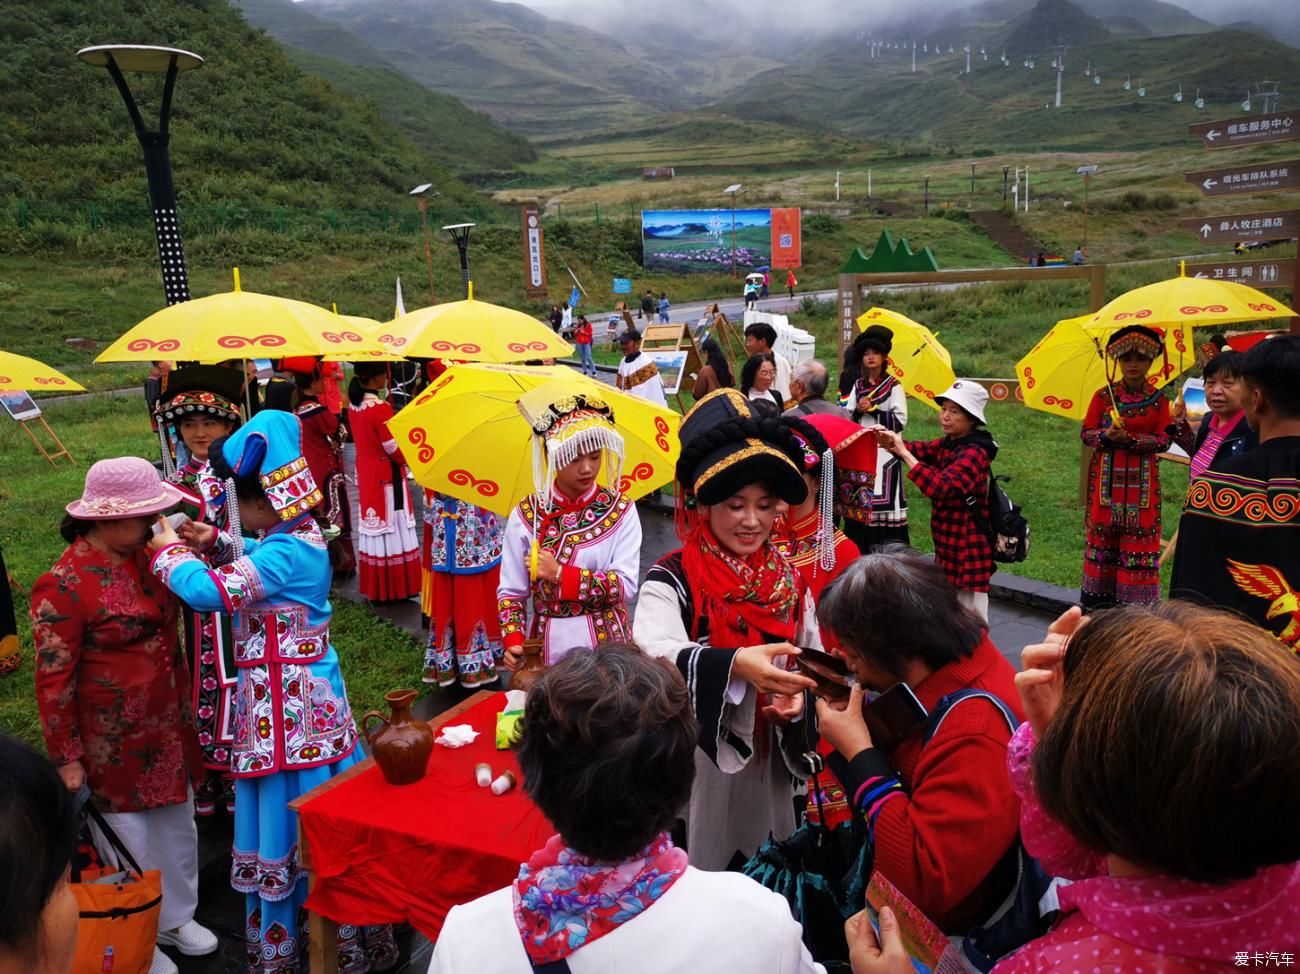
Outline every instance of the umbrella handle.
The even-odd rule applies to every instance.
[[[529,572],[530,582],[536,582],[538,578],[539,564],[539,543],[534,539],[530,547],[529,564]]]

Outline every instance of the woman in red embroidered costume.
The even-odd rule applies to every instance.
[[[849,479],[841,483],[840,509],[845,518],[845,532],[864,554],[876,546],[894,542],[910,544],[905,491],[903,487],[904,471],[901,461],[881,448],[878,453],[877,476],[870,485]],[[860,372],[849,393],[846,406],[853,418],[865,428],[880,428],[899,433],[906,425],[909,418],[904,388],[888,370],[893,332],[883,325],[871,325],[857,337],[851,349],[852,360],[860,365]]]
[[[217,937],[193,921],[198,900],[198,847],[191,790],[203,765],[190,704],[188,669],[177,639],[178,601],[150,573],[146,547],[154,517],[184,499],[177,487],[161,481],[151,463],[138,457],[99,460],[87,473],[83,497],[70,505],[60,532],[70,546],[32,588],[31,613],[36,654],[36,696],[48,753],[71,792],[88,785],[92,799],[142,868],[162,872],[159,942],[180,945],[190,954],[216,951]],[[157,950],[153,970],[175,972],[176,967]]]
[[[790,428],[801,448],[800,466],[808,489],[808,498],[778,517],[773,529],[773,542],[781,553],[798,569],[816,602],[824,588],[860,555],[857,547],[835,525],[835,487],[840,450],[851,450],[854,443],[861,445],[856,452],[860,465],[864,459],[874,471],[876,444],[860,426],[844,418],[825,414],[804,417],[784,416],[781,421]]]
[[[1082,441],[1093,449],[1088,475],[1082,603],[1086,611],[1124,603],[1153,603],[1160,600],[1159,557],[1161,550],[1161,495],[1158,454],[1169,448],[1170,403],[1147,379],[1153,361],[1163,352],[1164,338],[1157,330],[1136,325],[1119,329],[1105,346],[1111,372],[1117,363],[1122,381],[1114,380],[1094,394],[1082,426]]]
[[[778,503],[801,504],[809,492],[796,459],[803,453],[788,428],[776,419],[759,420],[740,391],[728,389],[706,395],[687,415],[681,429],[682,452],[677,465],[678,530],[684,545],[652,567],[641,590],[633,630],[636,642],[649,654],[672,659],[686,680],[700,731],[696,780],[686,821],[691,860],[704,869],[722,870],[738,858],[747,859],[770,834],[788,835],[794,825],[793,799],[801,770],[798,757],[808,749],[807,722],[787,723],[802,714],[802,691],[814,681],[784,668],[786,658],[799,652],[795,645],[820,647],[811,596],[801,576],[770,540]]]
[[[350,432],[355,443],[360,519],[357,527],[360,571],[359,588],[362,595],[375,602],[400,601],[419,594],[421,585],[419,541],[416,534],[404,458],[386,425],[395,413],[382,396],[388,385],[386,366],[379,363],[357,363],[348,391],[350,406]]]
[[[225,528],[225,511],[212,495],[218,489],[211,474],[209,451],[212,445],[238,427],[241,417],[238,404],[245,380],[243,371],[219,366],[190,366],[172,373],[171,383],[158,404],[157,417],[160,438],[173,426],[190,455],[181,469],[169,472],[169,479],[188,495],[182,509],[194,519]],[[233,692],[238,680],[233,657],[233,637],[229,616],[222,613],[204,613],[182,607],[182,624],[187,658],[193,682],[192,701],[206,773],[195,791],[195,813],[205,817],[213,814],[219,800],[230,815],[234,812],[234,780],[231,774],[231,747],[233,740]],[[164,453],[164,468],[169,467],[169,457]]]
[[[534,481],[536,490],[511,512],[505,528],[497,600],[507,668],[517,666],[526,634],[543,640],[543,660],[550,665],[574,649],[588,650],[606,643],[626,642],[630,631],[626,605],[636,598],[642,533],[635,505],[617,490],[625,445],[614,425],[614,413],[604,400],[583,393],[555,399],[553,390],[544,385],[520,398],[519,410],[534,431]],[[526,620],[530,600],[533,612],[530,626]],[[607,485],[599,483],[602,467]]]

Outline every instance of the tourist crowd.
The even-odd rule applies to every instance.
[[[868,327],[846,355],[838,405],[820,363],[785,361],[770,325],[750,325],[738,387],[718,342],[706,342],[695,404],[682,422],[673,496],[680,545],[642,574],[639,511],[619,490],[626,451],[614,404],[595,394],[537,388],[517,404],[532,433],[533,491],[505,518],[454,497],[410,491],[406,461],[391,432],[386,367],[356,365],[343,408],[317,360],[280,362],[294,389],[285,407],[254,410],[242,370],[192,366],[173,374],[155,404],[165,472],[135,456],[96,462],[59,528],[69,547],[31,589],[37,697],[49,760],[0,736],[0,971],[67,972],[77,917],[67,891],[79,792],[143,868],[162,872],[158,943],[195,956],[217,950],[217,937],[198,923],[197,815],[234,814],[231,885],[243,896],[249,974],[282,974],[306,963],[305,885],[290,802],[361,761],[357,729],[330,630],[332,578],[357,572],[361,594],[377,602],[419,598],[427,623],[425,682],[493,688],[506,671],[538,666],[516,744],[525,791],[558,831],[507,887],[450,911],[430,972],[765,970],[910,972],[899,909],[863,909],[866,882],[878,876],[984,971],[1223,971],[1250,957],[1300,955],[1300,681],[1296,483],[1300,473],[1300,338],[1280,336],[1207,360],[1207,415],[1198,428],[1145,379],[1164,338],[1143,325],[1118,330],[1106,345],[1116,381],[1095,394],[1080,434],[1090,448],[1081,606],[1064,613],[1013,669],[989,636],[988,595],[995,566],[988,484],[999,445],[987,429],[985,388],[961,379],[939,395],[941,438],[907,440],[907,400],[889,369],[892,332]],[[1188,452],[1192,479],[1173,552],[1173,601],[1161,601],[1161,454],[1176,442]],[[342,972],[385,971],[399,956],[389,927],[343,927],[336,947]],[[664,405],[657,366],[633,329],[623,334],[617,388]],[[852,869],[835,874],[792,852],[809,829],[847,850]],[[906,489],[930,499],[933,559],[909,548]],[[786,876],[828,891],[814,902],[755,866],[780,859]],[[343,442],[355,444],[356,517],[348,510]],[[177,969],[156,949],[151,972]],[[100,855],[116,858],[99,829]]]

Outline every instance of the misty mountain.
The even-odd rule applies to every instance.
[[[303,69],[330,82],[336,89],[350,96],[372,102],[379,114],[406,134],[418,146],[455,173],[468,175],[509,168],[536,159],[536,152],[526,138],[509,131],[485,113],[472,110],[454,96],[431,90],[395,67],[378,50],[339,25],[316,16],[291,0],[230,0],[250,24],[264,30],[284,46],[289,57]]]
[[[346,28],[402,71],[432,89],[453,94],[475,108],[485,111],[517,132],[541,136],[610,128],[697,103],[671,74],[656,63],[657,49],[649,45],[629,48],[610,37],[580,25],[553,20],[521,4],[479,0],[307,0],[301,6]]]
[[[997,38],[997,43],[1010,51],[1030,53],[1049,50],[1057,45],[1067,45],[1074,48],[1103,43],[1113,38],[1112,34],[1103,23],[1069,0],[1039,0],[1033,9],[1011,23],[1006,32]]]

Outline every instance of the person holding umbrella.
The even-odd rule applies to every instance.
[[[615,427],[614,411],[594,390],[572,393],[548,384],[519,396],[518,409],[533,430],[533,493],[524,498],[509,515],[502,552],[497,600],[507,668],[514,669],[521,663],[525,638],[542,639],[544,663],[555,663],[569,652],[628,641],[631,631],[626,607],[637,595],[642,532],[634,503],[619,491],[625,440]],[[533,604],[531,625],[527,624],[529,601]]]
[[[1089,463],[1082,590],[1082,604],[1087,611],[1128,603],[1154,603],[1160,600],[1159,558],[1161,551],[1161,493],[1158,454],[1168,449],[1171,412],[1168,398],[1147,379],[1152,364],[1164,349],[1164,335],[1157,329],[1131,324],[1114,332],[1104,347],[1109,364],[1107,385],[1094,393],[1082,426],[1081,439],[1094,450]]]

